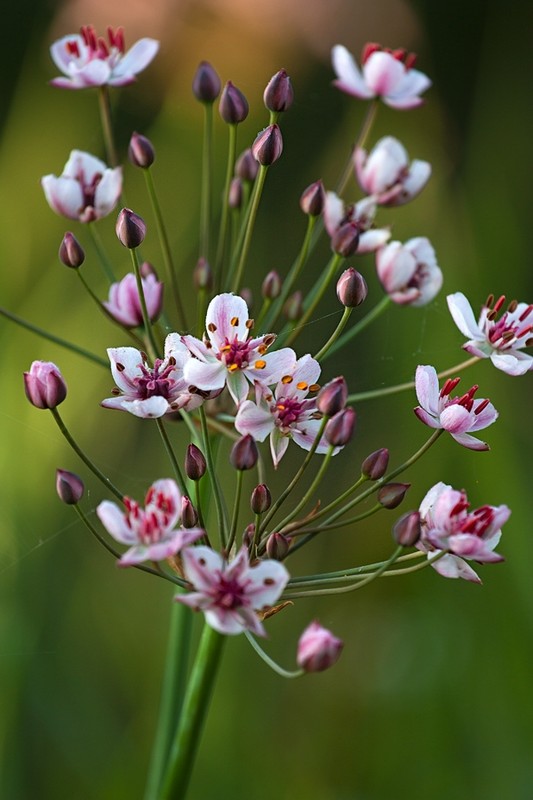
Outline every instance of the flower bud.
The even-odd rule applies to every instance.
[[[353,268],[349,268],[342,273],[338,281],[336,289],[338,299],[343,306],[350,308],[356,307],[363,303],[367,296],[368,292],[368,288],[365,280],[361,274]]]
[[[242,206],[243,191],[242,182],[240,178],[237,177],[232,179],[229,190],[228,195],[228,204],[230,208],[234,209],[238,209]]]
[[[243,533],[242,543],[248,548],[250,548],[254,540],[255,534],[255,524],[250,522],[246,527]]]
[[[158,281],[158,275],[156,270],[152,264],[147,261],[143,261],[140,267],[140,273],[142,278],[147,278],[152,275]]]
[[[402,502],[407,491],[410,487],[410,484],[402,483],[389,483],[384,485],[378,490],[377,497],[379,503],[385,508],[390,509],[394,509]]]
[[[275,74],[268,83],[263,96],[264,104],[269,111],[280,113],[288,110],[293,103],[294,95],[293,88],[289,77],[283,68]]]
[[[347,258],[353,255],[357,251],[360,235],[358,225],[352,222],[347,222],[339,227],[332,236],[331,241],[332,250],[337,254]]]
[[[302,634],[298,642],[297,659],[298,666],[306,672],[318,672],[323,671],[334,665],[339,659],[344,643],[316,621],[313,621]]]
[[[271,502],[271,494],[266,484],[260,484],[254,488],[251,497],[251,509],[256,514],[261,514],[265,512],[270,508]]]
[[[192,85],[193,92],[197,100],[202,103],[209,104],[213,103],[219,95],[221,87],[221,82],[218,75],[210,63],[206,61],[201,61],[195,74]]]
[[[387,448],[382,448],[375,451],[366,457],[362,463],[361,468],[362,475],[373,481],[383,477],[387,469],[389,461],[389,452]]]
[[[66,267],[78,269],[82,265],[85,259],[85,252],[81,245],[72,232],[66,232],[62,240],[59,250],[59,259]]]
[[[193,282],[196,289],[206,289],[210,291],[213,285],[213,275],[211,267],[205,258],[200,258],[197,263],[193,271]]]
[[[183,496],[181,499],[181,523],[184,528],[192,528],[196,526],[198,522],[198,515],[189,497]]]
[[[253,306],[253,295],[252,290],[248,287],[244,287],[239,290],[239,294],[241,298],[245,300],[249,310],[251,310]]]
[[[134,249],[140,246],[144,240],[146,233],[146,225],[143,219],[131,210],[124,207],[119,213],[115,229],[117,236],[122,245],[129,249]]]
[[[289,551],[291,539],[278,532],[274,532],[268,537],[266,545],[266,550],[268,557],[275,560],[282,561]]]
[[[404,547],[413,547],[418,541],[421,534],[421,524],[419,511],[411,511],[401,516],[395,523],[392,530],[392,534],[395,541],[400,545]]]
[[[325,428],[324,435],[329,444],[337,447],[341,447],[345,445],[351,440],[355,428],[356,418],[356,413],[353,408],[347,407],[340,411],[328,420]]]
[[[253,155],[251,148],[246,148],[237,159],[235,166],[235,174],[244,182],[252,183],[256,178],[258,171],[258,164]]]
[[[250,434],[247,434],[235,443],[230,454],[230,461],[233,467],[239,471],[243,471],[251,469],[256,465],[259,455],[256,442]]]
[[[255,159],[263,166],[269,166],[279,159],[283,150],[283,141],[280,129],[276,123],[259,132],[252,146],[252,152]]]
[[[268,273],[263,281],[261,290],[263,298],[271,300],[276,299],[279,295],[281,291],[281,279],[279,275],[280,274],[273,270]]]
[[[155,150],[150,140],[146,137],[134,131],[130,139],[128,150],[128,158],[133,165],[143,169],[147,169],[154,163],[155,157]]]
[[[84,485],[81,479],[75,474],[66,470],[56,469],[56,490],[60,500],[64,503],[73,505],[77,504],[82,497],[84,492]]]
[[[339,376],[326,384],[320,390],[316,398],[316,404],[319,411],[326,416],[332,417],[344,408],[346,404],[348,393],[348,388],[345,380],[343,376]]]
[[[65,400],[67,393],[67,388],[64,380],[58,367],[53,362],[34,361],[31,365],[29,372],[24,372],[24,385],[27,398],[31,404],[40,409],[54,409]]]
[[[185,460],[185,473],[190,480],[197,481],[203,477],[206,471],[206,461],[204,456],[200,449],[194,444],[189,444],[187,448]]]
[[[307,187],[302,194],[300,198],[300,206],[303,212],[312,217],[317,217],[321,215],[323,210],[326,196],[323,184],[321,180],[318,180]]]
[[[289,321],[296,321],[301,318],[303,311],[303,299],[302,292],[299,290],[290,295],[283,307],[283,312]]]
[[[248,115],[249,108],[248,103],[245,97],[239,89],[233,85],[231,81],[228,81],[223,89],[219,104],[219,112],[223,120],[228,124],[236,125],[244,121]]]

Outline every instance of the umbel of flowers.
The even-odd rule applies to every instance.
[[[390,228],[377,222],[381,206],[397,208],[416,199],[432,175],[429,162],[410,159],[403,144],[392,136],[369,142],[379,103],[407,111],[421,105],[431,81],[414,67],[415,55],[370,44],[364,48],[361,68],[343,45],[332,48],[336,87],[369,104],[352,156],[337,185],[327,190],[319,179],[301,191],[300,206],[307,222],[300,249],[283,272],[269,271],[262,283],[262,302],[253,317],[245,283],[252,239],[270,169],[284,156],[281,116],[291,108],[294,92],[286,70],[279,70],[268,83],[263,96],[268,123],[238,156],[236,146],[238,128],[248,115],[248,99],[230,80],[223,86],[213,66],[203,61],[193,79],[193,93],[204,109],[205,138],[200,223],[200,260],[189,276],[196,292],[201,331],[190,329],[182,293],[185,269],[177,280],[176,259],[157,199],[154,170],[157,149],[144,134],[133,132],[128,150],[131,164],[144,172],[161,245],[163,277],[138,252],[155,235],[133,209],[119,211],[115,233],[132,260],[129,270],[116,277],[112,258],[87,250],[69,230],[60,245],[60,260],[76,273],[104,316],[113,326],[107,353],[114,387],[101,406],[131,414],[131,424],[157,428],[164,446],[163,478],[155,475],[143,504],[118,489],[77,443],[57,408],[68,399],[66,380],[54,362],[35,361],[24,375],[25,395],[36,408],[48,410],[83,464],[103,485],[94,523],[88,514],[81,477],[58,469],[56,483],[59,497],[74,508],[85,526],[123,567],[131,567],[168,582],[183,613],[202,612],[206,623],[175,730],[156,737],[146,796],[154,799],[184,796],[225,637],[244,633],[255,651],[280,675],[290,678],[327,669],[337,662],[344,644],[315,619],[298,640],[295,671],[275,663],[256,639],[276,634],[275,616],[304,597],[353,592],[379,577],[431,565],[441,576],[481,582],[472,565],[502,561],[495,549],[510,512],[505,505],[470,508],[466,492],[444,482],[415,488],[398,479],[446,433],[463,447],[482,452],[490,446],[473,435],[489,427],[499,416],[489,400],[477,397],[478,385],[459,391],[460,371],[484,358],[512,377],[530,371],[533,359],[523,351],[533,343],[533,305],[489,298],[477,323],[467,298],[459,291],[447,297],[452,318],[469,341],[464,345],[471,359],[439,373],[434,365],[418,365],[412,383],[350,395],[349,387],[357,370],[357,350],[352,347],[353,368],[344,377],[331,374],[327,357],[347,345],[393,303],[401,315],[433,301],[444,281],[433,245],[419,234],[404,242],[392,241]],[[52,211],[78,223],[81,238],[115,211],[122,193],[123,167],[117,163],[108,101],[100,104],[108,163],[81,150],[73,150],[60,177],[48,174],[41,182]],[[100,38],[90,25],[52,45],[52,58],[63,75],[51,83],[69,89],[93,88],[109,101],[108,89],[131,83],[155,56],[159,43],[143,38],[126,52],[121,28]],[[336,489],[326,477],[333,456],[353,462],[358,402],[408,389],[417,393],[416,417],[432,432],[413,447],[404,442],[404,460],[390,466],[389,449],[376,441],[377,449],[363,458],[352,485]],[[364,522],[367,531],[373,517],[400,507],[408,493],[420,500],[415,508],[393,517],[391,556],[368,566],[347,561],[328,574],[301,575],[297,552],[323,533]],[[211,151],[216,101],[221,123],[228,130],[228,160],[220,210],[214,215]],[[305,284],[305,268],[320,234],[330,243],[331,257],[312,286]],[[298,351],[297,340],[306,322],[316,321],[317,348],[313,354]],[[109,284],[108,298],[99,297],[91,287],[91,269],[99,258]],[[335,292],[340,306],[336,325],[321,315],[322,298]],[[376,299],[362,274],[373,262],[383,291]],[[189,438],[182,447],[167,423],[179,415]],[[270,468],[283,474],[283,491],[271,492]],[[293,443],[300,456],[295,470],[283,458]],[[108,368],[101,354],[83,352],[82,356]]]

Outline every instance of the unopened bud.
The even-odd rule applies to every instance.
[[[239,290],[239,294],[242,299],[244,299],[249,310],[251,310],[253,306],[253,295],[252,290],[248,287],[244,287]]]
[[[206,471],[206,461],[204,456],[200,449],[194,444],[189,444],[187,448],[185,460],[185,473],[190,480],[197,481],[203,477]]]
[[[40,409],[54,409],[65,400],[67,393],[67,388],[64,380],[58,367],[53,362],[34,361],[31,365],[29,371],[24,373],[24,387],[27,398],[31,404]]]
[[[347,258],[353,255],[357,250],[360,235],[358,226],[352,222],[347,222],[339,227],[333,235],[331,239],[331,246],[333,251],[337,254]]]
[[[255,487],[252,493],[250,502],[252,511],[256,514],[261,514],[265,512],[270,508],[271,502],[271,494],[266,484],[260,484]]]
[[[242,541],[243,545],[249,548],[252,544],[254,540],[255,534],[255,523],[251,523],[246,526],[244,532]]]
[[[285,70],[281,69],[273,76],[267,85],[264,92],[263,98],[266,108],[270,111],[278,113],[287,111],[293,103],[294,93],[291,81]]]
[[[355,428],[356,418],[356,413],[353,408],[347,407],[340,411],[328,420],[324,431],[324,435],[329,444],[336,447],[341,447],[347,444],[351,440]]]
[[[259,455],[256,442],[250,434],[246,434],[234,444],[230,454],[230,461],[233,467],[239,471],[243,471],[251,469],[256,465]]]
[[[317,180],[305,189],[300,198],[300,207],[304,213],[312,217],[317,217],[321,215],[324,207],[325,199],[325,192],[323,184],[321,180]]]
[[[147,278],[152,275],[158,281],[158,275],[156,270],[152,264],[148,261],[144,261],[140,267],[140,273],[142,278]]]
[[[348,388],[345,380],[343,376],[339,376],[326,384],[321,388],[316,398],[316,404],[319,411],[326,416],[332,417],[344,408],[346,404],[348,393]]]
[[[150,140],[146,137],[138,133],[134,132],[130,139],[128,150],[128,157],[131,163],[135,166],[145,169],[149,168],[154,163],[155,157],[155,150]]]
[[[181,500],[181,523],[184,528],[192,528],[196,526],[198,522],[198,515],[189,497],[183,496]]]
[[[383,485],[378,491],[377,496],[378,501],[384,508],[393,509],[400,505],[404,498],[407,491],[410,487],[410,484],[402,483],[391,483]]]
[[[376,480],[383,477],[387,469],[389,461],[389,452],[387,448],[382,448],[375,451],[366,457],[362,463],[361,468],[362,475],[371,480]]]
[[[269,166],[279,159],[283,150],[283,141],[280,129],[277,124],[273,124],[264,129],[263,131],[259,132],[252,146],[252,152],[255,159],[263,166]]]
[[[200,258],[195,266],[193,273],[193,281],[196,289],[204,289],[211,290],[213,283],[213,277],[212,268],[205,258]]]
[[[66,232],[62,240],[59,250],[59,259],[65,266],[76,269],[82,265],[85,259],[85,252],[81,245],[72,232]]]
[[[418,541],[421,534],[421,528],[420,515],[419,511],[411,511],[401,516],[395,523],[392,530],[392,534],[395,541],[400,545],[404,547],[413,547]]]
[[[237,159],[235,166],[235,173],[242,181],[250,183],[254,181],[257,175],[259,167],[258,163],[254,157],[251,148],[246,148]]]
[[[74,473],[57,468],[56,473],[56,490],[60,500],[64,503],[70,505],[76,505],[82,497],[84,492],[84,485],[81,479]]]
[[[303,311],[303,299],[302,292],[298,290],[289,297],[283,307],[283,312],[289,321],[296,321],[301,318]]]
[[[323,671],[334,665],[339,658],[343,648],[343,642],[322,626],[317,621],[313,621],[302,634],[298,642],[297,659],[298,666],[307,672],[318,672]]]
[[[356,307],[363,303],[367,296],[368,292],[368,288],[365,280],[361,274],[353,268],[349,268],[342,273],[338,281],[336,289],[338,299],[342,305],[348,308]]]
[[[261,290],[263,298],[272,300],[277,298],[281,291],[281,279],[279,275],[276,271],[273,270],[268,273],[263,281]]]
[[[278,532],[274,532],[268,537],[266,545],[266,551],[269,558],[280,561],[284,559],[289,551],[291,539]]]
[[[195,74],[192,85],[193,92],[197,100],[202,103],[209,104],[213,103],[220,93],[221,86],[221,82],[219,77],[215,70],[210,63],[206,61],[201,61]]]
[[[243,93],[229,81],[223,89],[219,104],[219,111],[222,118],[227,124],[235,125],[244,121],[248,115],[249,108],[248,103]]]
[[[228,195],[228,204],[230,208],[234,209],[238,209],[242,206],[243,192],[242,182],[240,178],[237,177],[232,179],[229,190]]]
[[[144,240],[146,233],[146,225],[143,219],[131,210],[124,207],[119,213],[115,230],[118,238],[122,245],[129,249],[134,249],[140,246]]]

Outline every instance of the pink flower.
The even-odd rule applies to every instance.
[[[513,301],[497,320],[498,315],[505,301],[505,296],[501,296],[494,305],[492,295],[482,309],[477,324],[472,309],[465,295],[459,292],[447,297],[448,306],[454,320],[460,331],[471,340],[462,346],[468,352],[480,358],[489,358],[496,367],[510,375],[522,375],[533,368],[533,357],[520,351],[529,346],[533,343],[533,305]]]
[[[468,434],[483,429],[492,424],[496,420],[498,413],[488,399],[473,399],[478,388],[475,384],[470,390],[461,396],[450,397],[461,378],[447,380],[440,391],[436,372],[433,366],[419,366],[416,371],[415,385],[417,397],[420,405],[414,409],[416,415],[425,424],[436,429],[443,429],[449,432],[456,441],[467,448],[475,450],[489,450],[488,444]]]
[[[120,282],[112,284],[109,291],[109,299],[103,303],[108,312],[121,324],[129,328],[143,325],[143,319],[136,278],[133,273],[128,273]],[[152,322],[156,320],[161,312],[163,299],[163,284],[157,280],[153,274],[149,274],[142,279],[143,292],[149,317]]]
[[[52,174],[42,177],[41,182],[47,202],[57,214],[84,222],[90,222],[108,215],[115,207],[122,190],[122,171],[120,167],[111,170],[98,158],[82,151],[73,150],[60,178]]]
[[[121,27],[115,31],[111,28],[107,28],[108,42],[102,37],[97,37],[93,26],[82,26],[80,34],[70,34],[54,42],[50,49],[51,56],[58,69],[67,77],[58,77],[52,80],[51,84],[60,88],[77,89],[108,84],[112,86],[123,86],[135,82],[137,73],[145,69],[155,56],[159,48],[159,43],[155,40],[148,38],[139,39],[125,54],[124,33]]]
[[[340,657],[343,647],[343,642],[315,620],[303,632],[298,642],[297,661],[299,667],[307,672],[317,672],[326,670],[335,664]]]
[[[27,398],[31,404],[40,409],[54,409],[65,400],[67,393],[67,386],[59,369],[53,362],[33,361],[28,372],[24,372],[24,387]]]
[[[442,273],[436,261],[435,251],[427,238],[423,237],[417,237],[407,241],[403,244],[398,241],[394,241],[379,249],[376,255],[376,264],[378,276],[386,292],[395,303],[412,305],[416,307],[427,305],[438,293],[442,285]]]
[[[402,51],[385,51],[378,45],[367,45],[363,51],[361,72],[350,52],[342,45],[336,45],[332,51],[333,67],[338,79],[333,82],[340,90],[361,99],[381,98],[384,103],[396,109],[409,109],[421,105],[423,100],[418,96],[432,84],[429,78],[424,74],[412,68],[414,57]]]
[[[508,507],[503,505],[497,507],[485,505],[471,512],[468,511],[469,505],[465,491],[456,490],[440,481],[428,491],[420,506],[421,534],[417,547],[431,557],[443,551],[449,552],[431,565],[439,574],[449,578],[461,578],[480,583],[479,577],[464,559],[473,560],[483,563],[503,561],[503,557],[493,551],[501,538],[501,527],[507,520],[511,513]]]
[[[156,418],[181,409],[192,410],[200,405],[208,395],[204,392],[197,392],[183,376],[184,365],[191,359],[190,353],[182,343],[179,334],[171,333],[166,337],[164,359],[156,359],[153,367],[148,366],[145,354],[131,347],[110,348],[107,352],[111,363],[111,370],[117,387],[115,396],[102,401],[102,407],[126,411],[142,418]]]
[[[130,547],[117,562],[124,567],[149,560],[158,561],[171,557],[184,547],[191,544],[205,533],[201,528],[176,529],[181,510],[181,494],[175,482],[171,479],[161,479],[152,484],[146,495],[144,510],[130,497],[124,497],[125,513],[116,504],[107,500],[100,503],[96,510],[98,517],[110,535],[117,541]]]
[[[290,372],[296,359],[294,352],[287,347],[268,355],[267,350],[276,338],[274,334],[268,334],[252,339],[247,339],[254,321],[249,319],[247,305],[243,298],[229,293],[214,296],[208,307],[206,318],[206,338],[202,341],[190,335],[183,336],[182,341],[194,357],[187,361],[184,366],[185,381],[205,391],[221,390],[227,383],[229,392],[238,405],[247,397],[249,387],[248,381],[268,385],[275,383],[285,374]]]
[[[354,158],[354,162],[358,181],[363,191],[372,196],[378,204],[388,206],[397,206],[406,203],[415,197],[425,186],[431,174],[431,166],[427,161],[413,160],[410,165],[406,150],[400,142],[390,135],[379,140],[369,154],[362,148],[357,148]]]
[[[240,406],[235,419],[235,427],[242,434],[251,434],[257,441],[263,441],[269,434],[271,452],[274,466],[277,467],[286,450],[291,439],[304,449],[309,450],[317,436],[322,415],[318,411],[315,398],[307,399],[308,392],[319,388],[316,383],[320,374],[320,364],[308,354],[296,361],[294,367],[280,379],[273,393],[266,388],[258,390],[257,403],[246,399]],[[315,452],[322,453],[329,451],[329,442],[323,436]]]
[[[333,237],[340,227],[349,222],[355,223],[360,233],[359,240],[356,252],[360,254],[374,251],[386,243],[390,237],[390,230],[386,228],[377,229],[372,226],[376,211],[376,202],[374,198],[370,197],[365,198],[354,205],[345,205],[342,199],[333,192],[327,191],[323,212],[324,224],[329,235]]]
[[[274,560],[264,560],[251,567],[247,547],[242,547],[233,561],[227,563],[220,554],[205,546],[199,546],[186,549],[181,553],[184,575],[196,591],[183,595],[176,595],[175,600],[191,607],[195,610],[202,610],[209,625],[222,634],[234,635],[249,630],[260,636],[265,636],[266,632],[256,612],[269,608],[278,600],[288,581],[289,574],[283,564]]]

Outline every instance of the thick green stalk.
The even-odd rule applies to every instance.
[[[167,770],[158,800],[184,800],[189,783],[203,727],[222,654],[225,637],[205,624],[195,662],[190,677],[186,692],[179,723],[170,752]]]

